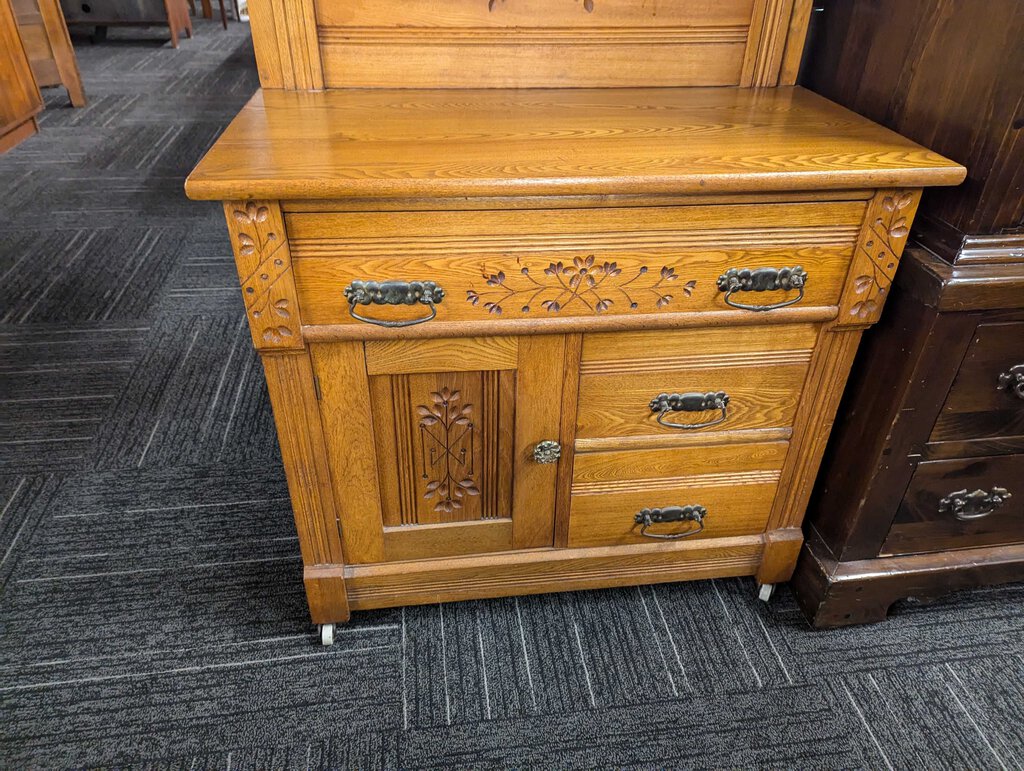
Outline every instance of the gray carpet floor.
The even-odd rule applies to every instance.
[[[590,767],[945,768],[1022,768],[1024,761],[1024,585],[978,590],[929,607],[902,605],[886,624],[827,633],[810,631],[786,588],[767,606],[756,601],[753,580],[725,580],[357,613],[332,648],[320,648],[305,609],[297,545],[261,368],[251,348],[223,219],[218,206],[186,201],[182,179],[258,84],[246,25],[198,23],[195,38],[173,51],[160,31],[116,30],[105,44],[77,46],[90,106],[72,110],[61,90],[47,90],[41,134],[0,158],[0,746],[2,767],[279,768]]]

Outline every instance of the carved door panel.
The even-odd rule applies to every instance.
[[[347,563],[364,563],[482,553],[552,545],[557,463],[537,463],[532,452],[539,442],[558,438],[565,339],[557,336],[351,342],[314,345],[311,350],[321,395],[321,410]]]

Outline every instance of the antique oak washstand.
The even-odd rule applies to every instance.
[[[309,608],[326,644],[352,609],[725,576],[755,575],[764,598],[794,571],[806,503],[861,331],[878,320],[924,186],[957,184],[964,168],[809,92],[792,86],[810,5],[800,0],[666,0],[655,7],[626,0],[404,0],[251,0],[253,32],[262,86],[187,180],[191,198],[223,201],[253,341],[263,360],[300,540]]]

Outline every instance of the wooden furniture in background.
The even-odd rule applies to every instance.
[[[808,540],[793,585],[807,616],[819,627],[882,620],[894,602],[905,597],[927,599],[971,586],[1024,579],[1024,301],[1024,14],[1024,6],[1013,0],[987,2],[981,12],[974,4],[941,0],[856,0],[827,4],[806,77],[816,90],[968,164],[969,178],[962,188],[927,192],[912,237],[926,248],[909,249],[883,322],[866,336],[808,518]]]
[[[252,337],[264,363],[304,560],[307,598],[326,643],[353,609],[723,576],[755,575],[766,598],[775,582],[789,579],[802,541],[800,521],[861,330],[877,321],[924,185],[959,183],[964,168],[800,88],[736,88],[791,84],[809,5],[780,0],[661,2],[657,16],[630,1],[450,0],[261,3],[250,9],[263,90],[256,94],[189,177],[190,197],[223,201]]]
[[[168,26],[172,47],[177,48],[180,34],[184,33],[188,38],[192,38],[192,25],[187,0],[92,0],[85,2],[78,0],[59,0],[68,25],[94,27],[98,38],[103,39],[109,26]]]
[[[42,98],[32,73],[30,64],[17,26],[15,14],[9,0],[0,0],[0,153],[5,152],[37,132],[36,116],[43,108]]]
[[[20,32],[37,84],[42,87],[62,85],[67,91],[72,105],[76,107],[85,106],[86,100],[75,54],[58,0],[12,0]]]

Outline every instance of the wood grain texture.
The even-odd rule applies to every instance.
[[[963,163],[969,170],[969,183],[958,189],[930,191],[920,217],[951,230],[951,239],[928,239],[927,246],[950,262],[956,260],[965,235],[1018,234],[1024,215],[1024,134],[1020,124],[1024,98],[1024,7],[1018,0],[989,0],[980,12],[977,4],[958,0],[851,0],[821,4],[825,9],[817,17],[815,42],[806,71],[807,85],[825,96]],[[973,51],[970,57],[956,56],[959,51]]]
[[[811,327],[780,327],[777,336],[773,327],[751,327],[742,334],[747,339],[732,346],[739,333],[722,330],[713,335],[697,330],[630,333],[619,339],[617,335],[584,336],[577,422],[578,440],[607,437],[652,437],[763,428],[786,428],[792,424],[812,353],[815,328]],[[717,425],[690,431],[660,425],[649,403],[661,393],[715,392],[724,391],[730,397],[725,420]],[[719,411],[670,413],[667,419],[674,423],[691,424],[709,422],[721,416]]]
[[[999,376],[1017,365],[1024,365],[1024,322],[1004,322],[979,325],[928,438],[931,443],[955,440],[988,439],[1024,436],[1024,400],[1008,387],[999,388]]]
[[[344,576],[353,610],[528,594],[552,591],[569,591],[752,574],[760,560],[763,547],[760,535],[697,542],[574,549],[551,549],[529,550],[516,553],[339,568],[322,568],[309,573],[322,577]]]
[[[800,526],[766,531],[764,538],[765,543],[762,559],[754,576],[759,584],[775,584],[785,582],[790,580],[796,568],[804,538]]]
[[[399,372],[403,373],[450,372],[490,369],[515,369],[518,362],[518,339],[514,337],[461,338],[457,344],[437,339],[411,340],[370,341],[365,345],[367,372],[371,375]]]
[[[918,465],[880,552],[884,555],[933,551],[1024,542],[1024,455],[999,456],[924,462]],[[942,511],[941,501],[955,492],[965,490],[969,493],[980,490],[988,493],[1000,487],[1009,493],[1005,500],[987,516],[969,520],[958,519],[952,511]]]
[[[17,26],[15,14],[9,0],[0,0],[0,152],[5,152],[34,133],[36,129],[35,117],[43,108],[42,98],[33,76],[30,64]]]
[[[793,0],[755,0],[749,35],[743,62],[739,85],[743,87],[769,87],[778,85],[783,54],[789,32],[789,24],[793,9]]]
[[[556,504],[553,546],[565,548],[568,542],[569,522],[571,502],[571,487],[575,465],[576,441],[576,417],[578,406],[580,365],[583,342],[583,334],[571,334],[565,336],[565,369],[562,387],[562,398],[559,437],[562,453],[557,472]]]
[[[316,396],[310,359],[305,352],[293,353],[267,353],[262,358],[272,407],[304,564],[343,564],[343,560],[331,471],[327,461],[327,449],[332,442],[325,442]]]
[[[64,85],[73,106],[82,107],[87,104],[75,54],[60,5],[58,0],[14,0],[13,4],[18,25],[37,84],[41,86]]]
[[[769,530],[799,527],[802,522],[848,375],[861,338],[861,329],[843,330],[837,327],[822,327],[817,347],[799,397],[799,416],[796,423],[780,485],[780,493],[773,504]]]
[[[708,511],[703,532],[691,536],[694,540],[759,533],[764,530],[786,452],[786,443],[759,445],[727,445],[666,450],[640,450],[579,455],[574,469],[568,544],[572,548],[590,546],[648,542],[652,539],[642,535],[634,517],[640,509],[678,505],[704,505]],[[694,523],[652,525],[651,532],[662,534],[695,531]]]
[[[877,192],[868,208],[854,254],[840,309],[838,324],[842,326],[875,323],[879,318],[906,244],[921,195],[921,190],[884,189]]]
[[[664,0],[655,9],[624,0],[587,0],[583,3],[555,4],[541,0],[422,0],[414,4],[393,0],[342,3],[335,0],[317,0],[318,39],[323,58],[326,85],[330,88],[397,88],[541,87],[753,85],[741,79],[746,58],[765,71],[760,85],[775,84],[779,64],[773,52],[784,44],[789,28],[763,24],[764,16],[787,17],[792,0]]]
[[[761,313],[739,312],[734,310],[687,313],[659,313],[628,315],[612,315],[507,319],[490,315],[485,321],[435,322],[396,329],[372,325],[343,324],[308,326],[302,328],[303,339],[309,342],[442,338],[506,335],[524,336],[574,333],[584,331],[630,331],[660,329],[683,329],[763,326],[766,321],[778,323],[815,323],[835,320],[838,310],[836,306],[819,307],[790,307],[772,311],[767,319]]]
[[[304,585],[312,622],[316,624],[335,623],[346,623],[350,618],[351,614],[343,575],[321,576],[315,567],[306,567],[304,571]]]
[[[559,463],[541,464],[534,460],[533,451],[538,442],[558,438],[561,433],[562,384],[565,364],[565,339],[561,336],[524,337],[520,341],[515,400],[517,407],[515,430],[513,505],[514,535],[513,545],[517,550],[553,545],[553,528]]]
[[[185,192],[197,199],[269,198],[274,199],[503,195],[700,194],[956,184],[964,178],[965,169],[801,88],[614,89],[355,91],[296,92],[258,91],[189,176]]]
[[[362,345],[355,342],[310,345],[310,356],[319,384],[320,396],[320,416],[326,438],[326,456],[332,470],[334,493],[342,518],[342,533],[345,557],[348,562],[379,562],[385,559],[381,497],[378,480],[377,456],[367,438],[373,436],[370,394]]]
[[[263,88],[308,90],[324,88],[323,70],[319,46],[317,40],[316,20],[313,0],[252,0],[248,6],[260,80]]]
[[[253,343],[258,350],[302,349],[301,324],[288,244],[280,209],[276,203],[265,201],[237,201],[224,203],[224,208]]]

